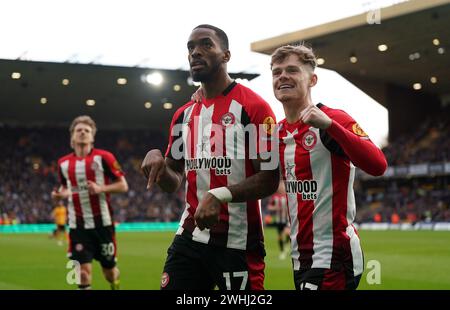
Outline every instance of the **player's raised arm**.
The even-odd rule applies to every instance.
[[[256,200],[264,198],[274,193],[277,189],[279,184],[279,180],[280,176],[278,167],[272,170],[261,170],[261,163],[265,161],[258,159],[254,159],[252,163],[257,173],[247,178],[238,184],[232,185],[228,187],[231,193],[233,198],[230,202],[241,202],[251,200]]]

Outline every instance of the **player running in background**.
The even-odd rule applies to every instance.
[[[148,179],[148,188],[156,183],[166,192],[176,191],[186,175],[186,206],[173,242],[169,249],[161,281],[161,289],[213,289],[216,285],[221,289],[263,289],[264,273],[264,250],[261,211],[258,200],[275,192],[279,182],[279,173],[277,160],[264,171],[264,166],[270,162],[265,155],[272,150],[268,140],[275,126],[275,117],[270,107],[262,98],[246,87],[233,81],[227,73],[227,64],[230,58],[227,35],[219,28],[209,25],[200,25],[193,29],[187,43],[188,55],[193,80],[201,82],[204,96],[201,104],[191,101],[176,111],[172,120],[169,143],[165,156],[158,150],[148,151],[141,168]],[[254,134],[245,133],[244,128],[255,129]],[[253,159],[250,150],[256,150]],[[258,132],[262,127],[263,135]],[[278,152],[274,148],[275,158]]]
[[[81,263],[81,283],[78,289],[90,289],[92,277],[92,260],[96,258],[100,263],[105,277],[113,289],[119,289],[119,270],[116,265],[116,242],[114,224],[110,198],[110,193],[122,193],[128,191],[128,186],[122,170],[114,155],[107,151],[94,148],[94,140],[96,132],[96,123],[88,116],[80,116],[74,119],[70,127],[71,145],[74,151],[58,160],[58,167],[61,186],[60,190],[51,192],[53,200],[68,199],[69,229],[69,258]]]
[[[330,108],[320,103],[314,106],[311,97],[311,89],[317,82],[317,76],[314,72],[316,65],[316,58],[312,50],[304,46],[285,46],[279,48],[272,54],[271,65],[273,80],[273,90],[276,97],[283,105],[286,119],[279,123],[280,153],[280,164],[286,186],[291,224],[291,243],[295,285],[297,289],[356,289],[363,271],[363,257],[358,234],[353,224],[356,211],[353,184],[355,173],[355,166],[374,176],[382,175],[386,169],[387,165],[384,155],[371,141],[355,120],[343,111]]]
[[[290,232],[289,225],[289,218],[286,193],[283,181],[280,181],[279,186],[277,191],[272,195],[268,204],[268,211],[270,212],[272,220],[271,224],[275,226],[277,230],[277,237],[280,250],[279,258],[283,260],[285,259],[289,251]]]
[[[58,200],[55,202],[55,206],[52,212],[52,216],[54,220],[56,227],[53,232],[52,237],[56,239],[57,240],[57,244],[61,246],[63,245],[63,241],[67,239],[66,234],[66,229],[65,229],[67,221],[67,212],[66,208],[63,203],[62,200]]]

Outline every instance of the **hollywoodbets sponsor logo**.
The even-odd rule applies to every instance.
[[[301,194],[303,200],[316,200],[317,198],[317,182],[314,180],[306,180],[302,181],[290,180],[286,180],[285,183],[286,192],[288,193],[297,194]]]
[[[216,175],[231,175],[231,169],[232,163],[230,158],[225,156],[226,157],[217,157],[201,158],[197,158],[189,159],[185,160],[185,166],[187,171],[193,170],[197,170],[214,169]]]

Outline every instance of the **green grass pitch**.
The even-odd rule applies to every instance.
[[[450,232],[416,231],[360,231],[366,264],[370,259],[380,262],[381,284],[368,284],[366,275],[373,269],[367,267],[360,283],[359,289],[377,290],[382,289],[450,289]],[[54,240],[50,240],[46,234],[0,234],[0,289],[73,289],[77,287],[66,283],[66,264],[65,247],[59,247]],[[158,289],[161,272],[166,255],[166,251],[173,237],[173,232],[130,232],[118,234],[119,267],[121,271],[121,289]],[[275,230],[269,228],[265,230],[266,238],[266,275],[265,288],[270,289],[294,289],[290,259],[278,260],[278,249]],[[93,289],[109,289],[108,285],[102,276],[99,264],[94,262]]]

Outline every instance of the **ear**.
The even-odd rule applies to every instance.
[[[229,61],[231,58],[231,52],[228,50],[227,49],[224,53],[223,60],[225,63],[229,62]]]
[[[310,87],[312,87],[316,85],[318,80],[318,78],[316,74],[314,73],[312,73],[310,80],[309,88]]]

